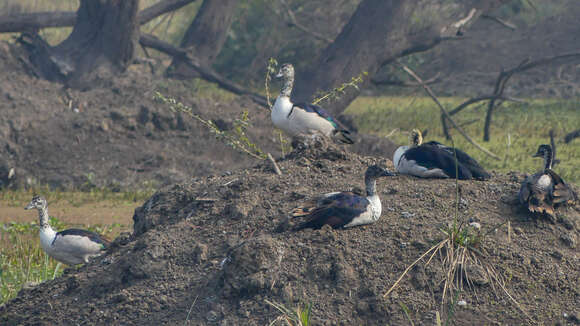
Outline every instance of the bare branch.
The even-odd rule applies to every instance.
[[[471,105],[480,102],[490,100],[496,98],[505,101],[510,101],[514,102],[525,103],[525,101],[518,99],[509,97],[492,95],[483,96],[472,98],[465,101],[449,112],[450,116],[454,115]],[[441,120],[443,132],[446,138],[446,139],[450,139],[449,129],[447,125],[446,118],[444,114],[441,115]]]
[[[414,87],[423,86],[419,83],[413,82],[409,82],[398,80],[381,80],[371,79],[371,82],[375,85],[385,85],[403,87]],[[424,84],[430,85],[436,83],[440,81],[440,72],[436,72],[438,73],[433,77],[424,81]]]
[[[517,28],[515,25],[500,18],[495,16],[484,14],[480,17],[491,20],[511,30],[516,30]]]
[[[567,134],[564,139],[565,143],[569,143],[570,142],[574,139],[576,138],[580,138],[580,129],[573,131]]]
[[[28,31],[50,27],[62,27],[73,26],[76,20],[76,12],[69,12],[61,11],[59,12],[41,12],[33,13],[13,14],[6,16],[0,16],[0,33],[7,33]],[[169,12],[174,11],[196,0],[165,0],[157,3],[143,10],[138,13],[138,19],[140,24],[144,24],[159,16]]]
[[[237,84],[223,77],[211,69],[200,64],[199,60],[192,55],[185,49],[176,47],[168,43],[158,39],[154,35],[142,34],[139,41],[142,46],[149,47],[157,50],[172,56],[178,58],[198,71],[203,78],[211,82],[215,82],[222,88],[239,95],[247,95],[256,103],[264,107],[268,108],[267,102],[265,97],[261,95],[248,90]]]
[[[555,166],[555,165],[560,163],[560,160],[556,158],[557,154],[556,156],[557,151],[554,136],[554,129],[549,130],[550,142],[552,149],[552,165]]]
[[[141,25],[145,24],[150,21],[163,14],[177,10],[197,0],[167,0],[165,1],[161,1],[145,9],[138,13],[138,18]]]
[[[331,43],[334,41],[333,40],[323,35],[313,31],[307,28],[303,25],[298,22],[293,11],[291,9],[287,2],[284,0],[280,0],[286,11],[287,15],[289,19],[290,20],[289,25],[293,26],[319,40],[323,41],[327,43]]]
[[[470,138],[460,126],[458,126],[447,112],[443,106],[439,101],[429,86],[425,85],[419,76],[418,76],[410,69],[406,66],[404,64],[401,68],[421,84],[422,86],[428,94],[434,101],[437,104],[441,111],[451,123],[456,130],[469,142],[481,151],[493,158],[497,160],[501,159],[496,155],[483,147]]]
[[[60,12],[44,12],[20,14],[11,14],[7,16],[0,16],[0,33],[6,33],[29,31],[42,28],[51,27],[60,27],[73,26],[76,20],[76,12],[66,12],[62,11]]]
[[[490,141],[490,130],[493,110],[496,106],[495,103],[498,98],[502,96],[506,85],[509,80],[513,75],[533,68],[560,60],[566,60],[580,58],[580,52],[574,52],[570,53],[542,58],[533,62],[529,57],[525,59],[519,64],[513,68],[505,71],[502,69],[499,74],[495,84],[493,93],[496,97],[490,100],[486,116],[484,128],[484,134],[483,141]]]

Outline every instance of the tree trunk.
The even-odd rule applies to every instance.
[[[69,37],[57,46],[50,47],[37,35],[27,42],[31,61],[41,76],[49,80],[60,81],[70,87],[79,88],[84,88],[102,78],[106,79],[125,70],[132,60],[139,35],[137,13],[139,0],[81,0],[75,24]]]
[[[203,66],[210,66],[221,50],[226,40],[227,33],[233,21],[234,15],[236,11],[238,0],[205,0],[195,18],[187,30],[182,40],[180,47],[186,49],[198,59]],[[172,64],[167,71],[169,76],[179,78],[191,78],[200,76],[199,72],[195,70],[192,66],[184,62],[178,58],[174,58]]]
[[[307,69],[298,72],[294,95],[295,101],[310,101],[317,92],[330,90],[365,72],[369,74],[361,86],[363,88],[370,83],[370,79],[382,66],[391,62],[400,57],[429,49],[446,39],[458,38],[469,25],[485,12],[507,0],[464,0],[458,1],[434,0],[363,0],[349,21],[338,36]],[[328,110],[338,115],[360,94],[360,90],[350,88],[335,102],[326,106]]]

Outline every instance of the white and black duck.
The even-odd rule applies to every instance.
[[[352,144],[353,140],[350,136],[350,132],[345,128],[327,112],[320,106],[308,103],[293,103],[290,98],[293,87],[294,79],[294,67],[290,64],[283,64],[280,70],[276,77],[283,79],[283,86],[280,93],[275,102],[271,114],[271,118],[274,125],[279,128],[292,137],[301,136],[314,136],[320,134],[332,138],[341,143]]]
[[[312,228],[316,229],[320,228],[324,225],[329,225],[334,228],[344,228],[373,223],[380,218],[382,211],[382,205],[376,189],[376,180],[381,177],[389,176],[393,176],[394,174],[374,164],[368,168],[365,174],[366,197],[350,192],[334,192],[325,194],[314,199],[295,209],[291,214],[295,217],[306,216],[308,220],[298,225],[296,229]]]
[[[544,166],[543,170],[527,177],[522,183],[519,193],[519,202],[524,205],[532,212],[545,213],[553,217],[555,216],[555,209],[561,206],[568,205],[574,205],[578,200],[577,196],[571,188],[563,181],[561,177],[552,170],[553,157],[551,145],[544,144],[539,146],[537,151],[532,157],[543,157],[544,161]]]
[[[74,265],[84,263],[88,263],[90,258],[101,254],[110,244],[108,240],[95,233],[86,230],[78,229],[70,229],[58,232],[54,231],[50,225],[47,204],[46,200],[40,196],[34,196],[31,201],[25,208],[27,210],[35,208],[39,211],[40,242],[42,247],[47,254],[56,260],[69,265]]]
[[[393,163],[399,173],[412,175],[424,178],[456,178],[466,180],[472,179],[485,180],[490,179],[490,174],[481,167],[478,162],[462,150],[444,145],[435,141],[423,143],[421,132],[415,128],[411,133],[410,138],[410,146],[401,146],[395,152],[393,158]],[[456,167],[456,162],[455,157],[457,157],[457,170]]]

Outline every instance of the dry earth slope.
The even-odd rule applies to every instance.
[[[293,307],[313,302],[313,325],[400,325],[409,323],[400,306],[408,306],[414,325],[434,325],[435,312],[441,309],[443,271],[437,258],[428,266],[414,268],[392,295],[384,300],[383,295],[404,269],[442,236],[441,230],[452,218],[456,182],[452,180],[423,180],[406,176],[398,176],[380,180],[378,184],[384,211],[377,224],[342,230],[323,229],[293,232],[286,213],[303,200],[321,192],[362,188],[362,176],[367,165],[377,162],[378,158],[357,156],[333,145],[319,143],[306,150],[296,150],[279,163],[284,175],[275,175],[267,161],[248,169],[195,179],[160,190],[134,213],[134,234],[121,235],[106,255],[78,269],[68,269],[61,277],[21,292],[17,298],[0,308],[0,324],[64,324],[173,325],[187,323],[191,325],[266,325],[278,316],[278,312],[266,303],[266,299]],[[556,223],[533,217],[515,205],[516,193],[523,175],[512,173],[495,176],[489,182],[459,181],[461,195],[460,216],[478,221],[486,231],[508,220],[513,228],[509,242],[505,225],[486,236],[482,245],[489,254],[488,260],[507,279],[507,288],[534,320],[547,324],[575,325],[580,322],[580,255],[578,241],[580,215],[577,207],[562,211]],[[487,279],[472,269],[470,273],[477,286],[457,294],[457,300],[466,300],[467,306],[456,306],[453,318],[460,325],[514,325],[528,323],[524,314],[501,293],[495,295]]]

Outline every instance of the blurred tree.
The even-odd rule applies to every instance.
[[[459,1],[435,0],[363,0],[335,40],[325,48],[320,56],[312,61],[306,68],[298,72],[294,95],[295,101],[309,101],[320,91],[330,90],[366,71],[371,78],[384,65],[388,64],[401,57],[414,53],[428,50],[444,40],[460,38],[468,26],[484,13],[500,5],[508,0],[465,0]],[[325,106],[336,115],[340,113],[359,95],[360,90],[351,88],[330,106]],[[370,82],[368,77],[362,87]]]
[[[53,47],[49,45],[36,34],[31,34],[21,37],[21,41],[26,45],[30,52],[30,59],[38,74],[47,79],[63,82],[69,87],[84,88],[97,80],[124,71],[131,62],[134,56],[136,43],[139,36],[137,13],[139,5],[139,0],[81,0],[73,30],[67,39]]]
[[[195,18],[185,33],[180,47],[185,49],[198,59],[201,64],[205,66],[210,66],[221,50],[226,40],[227,33],[233,21],[233,20],[239,0],[204,0]],[[199,77],[199,74],[192,66],[185,63],[179,58],[175,58],[168,70],[168,75],[172,77],[181,78],[186,78]]]

